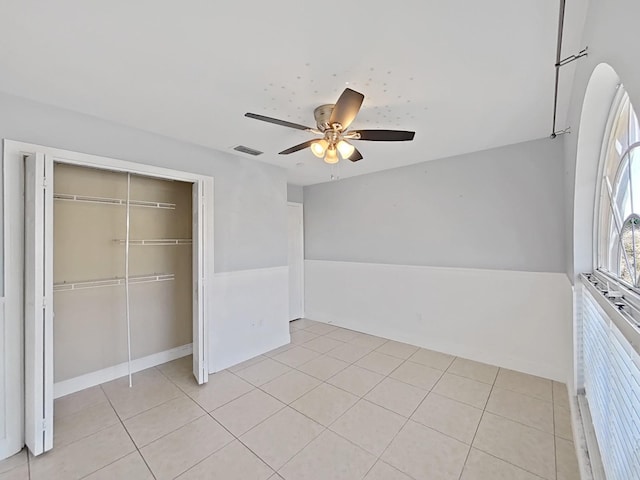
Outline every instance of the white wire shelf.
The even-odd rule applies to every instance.
[[[54,193],[54,199],[60,201],[77,202],[109,205],[122,206],[126,206],[128,200],[115,198],[88,196],[59,193]],[[137,200],[130,200],[129,204],[132,207],[139,207],[175,210],[177,204],[162,202],[156,202]]]
[[[139,239],[137,240],[129,240],[129,246],[152,246],[175,245],[192,245],[192,239]],[[118,244],[123,245],[127,242],[123,239],[114,239],[113,241]]]
[[[66,282],[54,283],[53,290],[56,291],[67,291],[116,286],[123,285],[125,284],[125,277],[113,277],[115,278],[72,282]],[[147,275],[130,276],[129,281],[130,285],[137,284],[157,282],[167,281],[171,281],[175,279],[175,274],[151,274]]]

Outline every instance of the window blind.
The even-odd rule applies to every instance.
[[[591,292],[586,285],[582,284],[582,315],[583,367],[584,389],[607,480],[640,480],[640,357],[618,328],[608,312],[604,310],[597,300]],[[601,301],[608,301],[602,297]]]

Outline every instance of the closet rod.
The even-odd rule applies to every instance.
[[[132,388],[131,357],[131,338],[130,315],[130,307],[129,303],[130,299],[129,294],[129,252],[130,230],[130,196],[131,174],[127,172],[127,188],[126,211],[126,227],[125,260],[125,285],[126,307],[127,335],[128,368],[129,387]]]
[[[89,289],[93,288],[110,287],[124,285],[125,279],[124,277],[113,277],[113,278],[71,282],[63,282],[55,283],[53,287],[54,291],[67,291]],[[154,274],[131,276],[129,278],[130,284],[139,284],[175,280],[175,274]]]
[[[121,206],[125,206],[128,201],[122,199],[79,195],[59,193],[54,193],[54,199],[62,201],[77,202],[110,205]],[[175,210],[177,204],[164,202],[157,202],[138,200],[130,200],[129,202],[130,206],[152,208]]]

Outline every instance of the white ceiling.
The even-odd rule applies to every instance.
[[[346,177],[548,136],[551,132],[554,69],[559,0],[476,0],[334,1],[272,0],[268,1],[154,0],[88,2],[84,0],[37,1],[33,0],[3,0],[0,33],[0,91],[63,107],[178,139],[233,153],[232,147],[241,144],[266,152],[255,159],[287,168],[289,182],[303,185],[328,181],[332,173]],[[245,118],[247,111],[313,126],[313,108],[324,103],[334,103],[346,85],[366,95],[362,110],[351,128],[390,128],[416,131],[415,141],[398,143],[357,142],[364,159],[357,163],[343,162],[332,168],[306,150],[282,157],[277,152],[311,138],[307,133]],[[568,0],[563,57],[582,47],[579,42],[587,0]],[[562,70],[558,128],[564,128],[573,66]]]

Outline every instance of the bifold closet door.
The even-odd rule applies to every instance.
[[[25,443],[35,456],[53,448],[53,195],[53,160],[48,156],[39,153],[25,157],[25,292],[24,297],[25,319],[24,331],[25,347]]]
[[[192,187],[192,250],[193,266],[192,270],[193,306],[192,310],[193,320],[193,341],[192,345],[193,355],[193,373],[199,385],[208,382],[208,369],[207,350],[205,330],[206,326],[205,317],[204,276],[204,208],[203,185],[196,181]]]

